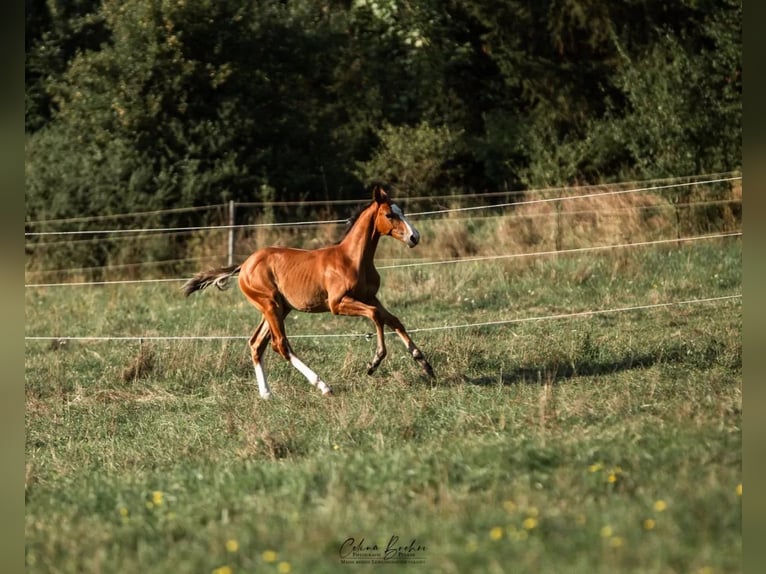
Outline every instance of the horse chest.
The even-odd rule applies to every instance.
[[[360,300],[368,297],[374,297],[377,293],[380,287],[380,276],[374,267],[373,268],[362,271],[358,274],[349,291]]]

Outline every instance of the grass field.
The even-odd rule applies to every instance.
[[[296,352],[332,386],[338,396],[325,399],[296,371],[269,350],[266,365],[274,400],[260,401],[245,340],[149,341],[26,341],[26,560],[28,572],[103,573],[375,572],[392,559],[406,555],[408,563],[385,567],[410,572],[722,573],[740,571],[742,307],[740,299],[567,318],[522,321],[500,325],[419,330],[732,295],[741,292],[741,238],[601,252],[384,270],[381,300],[404,321],[438,374],[435,382],[426,381],[395,336],[388,339],[389,355],[373,378],[363,373],[374,352],[374,339],[306,336],[371,332],[364,320],[293,313],[286,321]],[[237,290],[205,292],[184,300],[176,283],[26,290],[27,336],[230,335],[248,337],[259,318]],[[381,257],[418,256],[392,241],[383,241]]]

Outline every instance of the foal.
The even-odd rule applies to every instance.
[[[233,276],[239,274],[239,287],[246,297],[262,314],[262,319],[249,341],[260,396],[267,400],[271,395],[262,363],[265,349],[270,339],[274,350],[288,361],[325,395],[333,395],[332,390],[318,375],[295,355],[285,333],[284,319],[292,309],[310,313],[330,312],[337,315],[360,316],[370,319],[375,326],[377,338],[376,352],[367,369],[367,375],[372,375],[387,354],[384,338],[384,325],[393,329],[428,376],[434,377],[432,367],[410,337],[399,319],[385,309],[376,296],[380,285],[380,277],[374,265],[374,255],[381,236],[390,235],[412,248],[419,242],[419,233],[406,219],[402,211],[382,188],[375,186],[373,193],[373,202],[360,213],[339,244],[313,250],[273,247],[263,248],[253,253],[240,265],[214,269],[198,273],[183,286],[185,296],[212,285],[224,290]]]

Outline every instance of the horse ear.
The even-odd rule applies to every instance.
[[[373,189],[373,197],[374,201],[380,204],[388,202],[388,195],[384,189],[379,185],[375,185]]]

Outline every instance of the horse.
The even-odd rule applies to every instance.
[[[432,367],[407,332],[402,322],[382,305],[376,296],[380,286],[380,276],[374,265],[374,256],[381,236],[390,236],[413,248],[420,242],[420,234],[407,220],[401,208],[391,200],[387,192],[377,184],[373,189],[373,201],[352,219],[343,238],[337,244],[310,250],[282,247],[266,247],[255,251],[241,264],[199,272],[182,286],[185,297],[214,284],[220,291],[228,287],[232,278],[237,275],[240,289],[250,303],[261,312],[262,318],[248,342],[260,395],[264,400],[272,397],[263,366],[263,355],[270,339],[274,351],[289,362],[325,396],[333,396],[333,391],[315,372],[296,356],[285,334],[285,317],[293,310],[309,313],[329,312],[338,315],[365,317],[374,323],[377,339],[375,355],[367,367],[367,375],[373,374],[387,354],[384,338],[384,325],[392,328],[403,342],[412,357],[430,379],[435,377]]]

